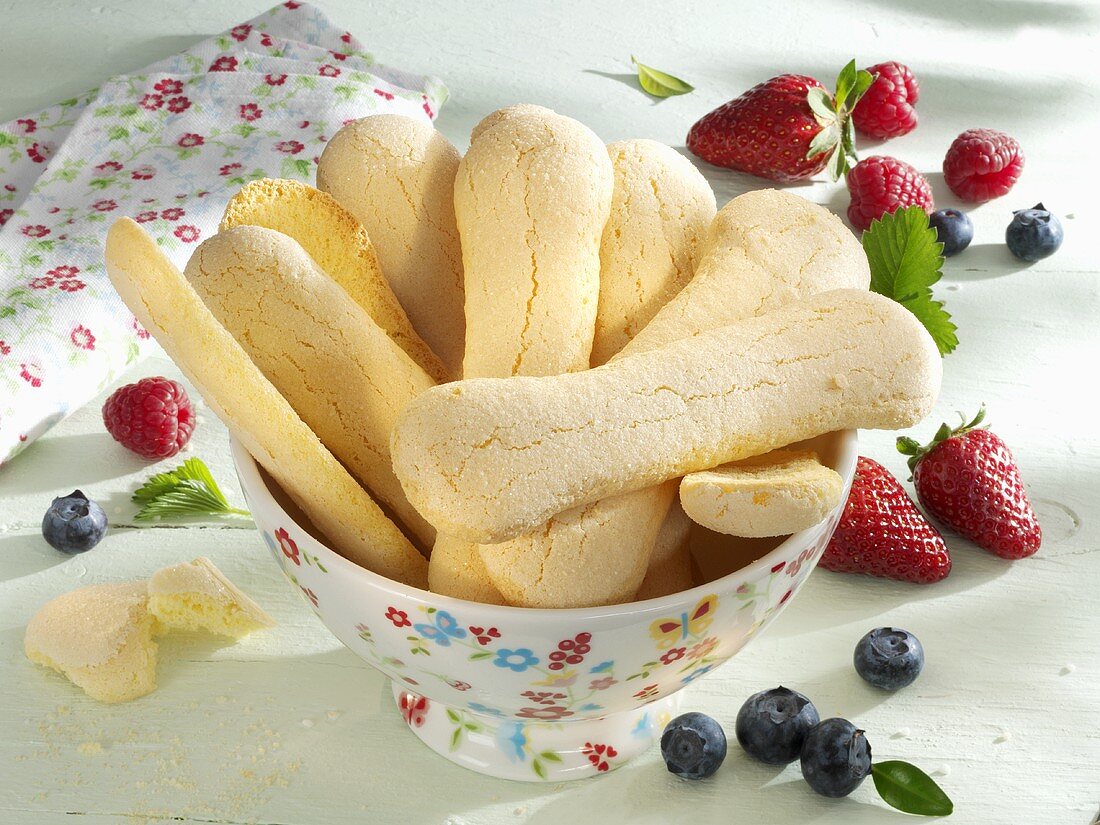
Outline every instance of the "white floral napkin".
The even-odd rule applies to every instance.
[[[1,190],[0,213],[0,465],[71,411],[91,399],[150,346],[149,338],[115,294],[103,269],[102,246],[107,227],[117,216],[128,215],[144,225],[170,257],[181,267],[198,241],[215,231],[227,198],[246,181],[267,176],[313,181],[315,163],[327,138],[348,120],[383,111],[431,119],[447,96],[440,82],[376,65],[351,35],[333,26],[318,9],[303,3],[289,2],[137,74],[112,78],[98,90],[0,127]]]

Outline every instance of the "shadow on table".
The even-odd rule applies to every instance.
[[[36,529],[14,534],[0,534],[0,556],[4,561],[0,582],[13,580],[39,573],[66,562],[74,558],[61,553],[48,545]]]
[[[1034,26],[1040,22],[1044,27],[1077,30],[1096,22],[1098,18],[1093,9],[1082,3],[1064,2],[1038,2],[1034,0],[972,0],[962,3],[952,0],[925,0],[918,4],[899,5],[895,0],[870,0],[871,4],[880,6],[894,15],[903,9],[909,15],[947,22],[953,27],[968,29],[1002,31]]]
[[[35,493],[40,492],[63,495],[72,489],[136,472],[149,467],[151,462],[132,453],[114,442],[111,436],[105,431],[68,435],[48,434],[31,445],[8,466],[3,469],[3,480],[21,493]],[[56,478],[65,477],[67,490],[59,493]],[[56,470],[61,467],[65,468],[64,474]]]

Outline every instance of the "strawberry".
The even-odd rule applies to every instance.
[[[687,146],[697,156],[710,163],[777,181],[794,181],[810,177],[828,167],[832,179],[836,180],[847,170],[849,159],[855,157],[851,110],[874,80],[868,72],[856,69],[852,60],[838,75],[835,95],[831,97],[820,82],[811,77],[791,74],[780,75],[758,85],[706,115],[693,125],[687,137]]]
[[[952,563],[942,536],[924,517],[899,483],[883,466],[861,455],[858,460],[850,494],[838,524],[820,562],[821,567],[838,572],[862,573],[879,577],[921,584],[937,582],[949,575]]]
[[[919,500],[930,514],[982,548],[1006,559],[1020,559],[1034,554],[1041,545],[1041,530],[1011,451],[1000,438],[981,424],[985,417],[984,405],[973,420],[953,429],[946,423],[942,424],[929,445],[922,445],[910,438],[902,436],[897,439],[897,449],[910,457],[908,462]]]

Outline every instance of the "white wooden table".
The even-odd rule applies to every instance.
[[[937,170],[952,136],[974,125],[1007,129],[1026,147],[1028,169],[1012,195],[974,211],[977,239],[969,252],[948,262],[939,292],[959,324],[960,348],[948,358],[940,407],[917,435],[928,436],[940,419],[987,402],[994,427],[1013,447],[1040,513],[1046,539],[1038,556],[1011,565],[950,537],[956,567],[947,582],[927,589],[818,572],[776,624],[733,662],[689,689],[686,705],[717,717],[731,733],[737,708],[749,692],[783,683],[808,692],[824,715],[846,715],[868,730],[877,757],[910,759],[934,773],[955,800],[958,823],[1088,825],[1100,803],[1100,530],[1100,453],[1094,404],[1100,348],[1100,226],[1095,215],[1098,6],[1066,2],[864,2],[559,4],[471,3],[327,0],[324,7],[386,62],[443,76],[454,92],[438,126],[461,147],[478,118],[501,105],[530,100],[580,118],[606,140],[646,136],[680,147],[693,119],[752,84],[782,71],[810,72],[827,83],[850,56],[864,65],[895,58],[911,65],[922,83],[919,130],[883,148],[928,172],[942,206],[952,202]],[[869,783],[844,802],[814,797],[793,766],[779,772],[750,763],[735,745],[715,780],[689,785],[667,775],[656,750],[599,780],[552,787],[505,783],[466,772],[431,754],[404,729],[382,677],[343,649],[288,587],[248,524],[215,522],[137,528],[128,493],[151,469],[114,444],[99,423],[100,399],[58,427],[0,473],[0,822],[24,825],[61,822],[359,823],[668,822],[885,823],[904,820],[877,801]],[[40,603],[73,586],[134,577],[199,554],[208,555],[277,617],[279,628],[232,647],[166,640],[156,694],[122,706],[101,706],[22,658],[22,627]],[[104,6],[56,2],[6,4],[0,31],[0,118],[13,117],[156,59],[261,10],[267,1],[162,3],[120,0]],[[915,686],[893,697],[868,689],[850,667],[851,647],[867,629],[889,622],[919,634],[928,652],[927,670]],[[112,532],[96,551],[70,560],[43,543],[37,526],[51,498],[76,487],[104,503]],[[1064,217],[1067,241],[1058,256],[1025,269],[1001,244],[1010,212],[1041,200]],[[655,104],[629,82],[629,54],[695,83],[695,94]],[[224,428],[208,413],[191,444],[238,501]],[[760,182],[716,169],[704,169],[722,202]],[[905,477],[890,434],[870,433],[862,449]],[[848,202],[844,187],[818,181],[795,190],[842,212]],[[165,359],[153,359],[127,377],[178,373]]]

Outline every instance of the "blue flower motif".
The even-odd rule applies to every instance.
[[[503,647],[497,651],[493,664],[498,667],[511,669],[516,672],[522,672],[538,663],[539,659],[533,655],[533,651],[528,648],[509,649]]]
[[[505,714],[497,708],[487,706],[477,702],[468,702],[467,707],[472,711],[484,715],[503,717]]]
[[[580,706],[577,710],[584,711],[589,711],[602,710],[603,706],[599,704],[593,703],[587,703]]]
[[[715,667],[714,663],[700,668],[698,668],[686,676],[681,679],[683,684],[688,684],[713,669]]]
[[[440,646],[449,647],[452,639],[462,639],[466,637],[467,631],[460,627],[452,615],[445,611],[438,611],[432,614],[432,624],[418,623],[413,625],[415,631],[424,637],[430,639]]]
[[[631,736],[644,739],[649,737],[652,724],[650,717],[649,711],[646,711],[638,721],[631,731]]]
[[[496,734],[496,744],[512,762],[522,762],[526,760],[525,748],[527,741],[522,723],[514,721],[510,721],[502,723]]]
[[[592,673],[602,673],[612,668],[614,664],[613,660],[607,660],[591,668],[589,672]]]

